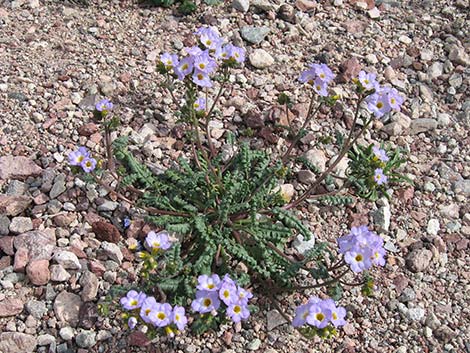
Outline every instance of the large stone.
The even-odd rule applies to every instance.
[[[85,302],[94,300],[96,298],[98,291],[99,286],[99,282],[97,277],[94,273],[89,271],[85,271],[80,279],[80,284],[82,287],[81,299]]]
[[[362,67],[358,59],[354,57],[348,59],[341,64],[340,67],[341,74],[338,77],[338,82],[343,83],[349,82],[353,77],[357,77]]]
[[[64,269],[79,270],[81,269],[81,265],[79,261],[77,256],[72,252],[68,251],[59,251],[54,255],[53,260],[62,266]]]
[[[314,248],[315,244],[315,237],[311,236],[310,240],[304,240],[304,236],[300,234],[296,236],[296,237],[292,243],[292,245],[301,255],[305,255],[308,251]]]
[[[38,176],[42,173],[42,169],[37,165],[30,159],[26,157],[22,156],[5,156],[0,158],[0,179],[6,180],[11,178],[23,180],[31,176]]]
[[[26,273],[28,277],[32,284],[39,286],[44,285],[48,283],[50,279],[49,262],[48,260],[33,260],[27,265],[26,269]]]
[[[96,344],[96,332],[92,331],[88,331],[86,330],[81,332],[76,336],[75,340],[78,346],[82,348],[90,348]]]
[[[36,300],[33,299],[26,303],[26,308],[27,312],[37,319],[41,319],[47,312],[48,311],[44,301],[40,301]]]
[[[55,235],[49,232],[39,231],[31,231],[26,233],[16,236],[14,240],[14,245],[16,249],[22,248],[26,248],[28,251],[28,255],[30,260],[42,260],[40,259],[50,260],[55,247]]]
[[[17,332],[6,332],[0,334],[0,353],[32,353],[35,349],[37,344],[36,339],[34,336]]]
[[[470,196],[470,179],[466,179],[457,181],[453,184],[453,188],[455,192],[461,194],[465,196]]]
[[[287,321],[278,311],[273,309],[268,312],[267,313],[267,332],[271,331],[275,328],[286,323],[287,323]]]
[[[68,281],[68,279],[72,276],[60,265],[52,265],[50,268],[51,276],[51,280],[57,282],[63,282]]]
[[[0,301],[0,317],[5,317],[14,316],[20,314],[23,310],[24,303],[19,299],[17,298],[10,297]],[[0,352],[2,352],[1,349]]]
[[[420,119],[412,120],[410,128],[410,134],[413,135],[419,134],[419,133],[428,131],[433,130],[437,128],[438,124],[437,120],[432,119],[428,118],[422,118]]]
[[[59,174],[55,179],[54,183],[50,191],[49,195],[50,199],[54,199],[66,191],[65,180],[65,175],[63,174]]]
[[[27,265],[29,261],[28,248],[20,247],[15,254],[13,269],[16,272],[24,272]]]
[[[470,57],[467,53],[465,49],[465,48],[455,45],[453,46],[452,46],[449,52],[449,59],[454,63],[459,64],[457,65],[469,66],[470,64]]]
[[[119,231],[113,224],[102,221],[97,221],[92,224],[92,230],[95,234],[97,239],[103,241],[105,241],[115,243],[119,242],[121,236]]]
[[[320,150],[313,149],[308,151],[304,154],[304,158],[308,160],[308,161],[319,169],[319,172],[324,172],[326,168],[326,165],[327,159],[324,152]]]
[[[5,195],[1,194],[0,197],[0,214],[3,214],[7,216],[16,216],[20,214],[29,207],[32,201],[31,197],[27,196],[17,195]]]
[[[263,41],[270,31],[270,29],[269,28],[265,26],[261,27],[251,26],[245,26],[240,29],[240,32],[243,39],[252,44],[259,44]]]
[[[274,63],[274,58],[267,52],[263,49],[256,49],[249,56],[249,58],[250,64],[254,67],[259,69],[263,69],[272,66]]]
[[[54,304],[54,311],[57,318],[61,321],[63,321],[74,327],[76,327],[79,321],[79,313],[82,302],[79,296],[75,294],[63,291],[56,297]]]
[[[101,246],[104,251],[109,258],[119,264],[121,264],[123,259],[123,255],[118,245],[108,242],[102,242]]]
[[[10,232],[14,234],[19,234],[27,232],[33,229],[33,225],[32,220],[28,217],[16,217],[12,219],[12,220],[9,227]]]
[[[416,249],[409,253],[406,259],[406,264],[409,270],[416,273],[421,272],[427,269],[430,264],[433,255],[431,251],[427,249]]]
[[[233,8],[242,12],[247,12],[250,6],[250,4],[249,0],[233,0],[232,5]]]

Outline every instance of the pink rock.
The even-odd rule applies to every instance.
[[[9,179],[11,178],[24,180],[31,176],[38,176],[42,173],[42,169],[30,159],[26,157],[22,156],[5,156],[0,158],[0,179]]]
[[[25,210],[26,210],[31,203],[31,199],[29,196],[17,195],[0,195],[0,214],[4,214],[8,216],[16,216],[20,214]]]
[[[102,263],[100,261],[96,260],[93,260],[89,262],[90,270],[99,277],[100,277],[105,273],[106,269]]]
[[[341,73],[338,77],[338,81],[341,83],[345,83],[350,81],[352,78],[357,77],[361,69],[361,66],[357,58],[353,57],[343,62],[340,66]]]
[[[14,248],[13,243],[14,241],[14,237],[10,236],[2,236],[4,237],[0,237],[0,248],[5,254],[10,255],[14,255]]]
[[[15,256],[13,268],[15,272],[24,272],[26,266],[29,260],[28,252],[27,248],[22,247],[17,250]]]
[[[10,256],[2,256],[4,257],[0,257],[0,272],[11,265],[11,260]]]
[[[25,248],[28,250],[29,258],[31,260],[50,259],[55,248],[55,241],[56,243],[55,235],[53,234],[41,231],[32,231],[16,236],[14,240],[14,245],[16,249]]]
[[[315,10],[317,6],[317,3],[313,1],[305,0],[296,0],[295,5],[299,10],[305,12],[309,12]]]
[[[14,316],[20,314],[23,310],[24,303],[19,299],[17,298],[10,297],[0,301],[0,317],[5,317]]]
[[[32,284],[39,286],[44,285],[48,283],[50,279],[49,262],[48,260],[36,260],[30,262],[26,268],[26,273],[28,277]]]
[[[82,126],[78,128],[78,133],[82,136],[90,136],[95,133],[99,130],[97,125],[93,123],[87,123],[89,124],[82,125]]]
[[[49,198],[46,194],[42,193],[41,193],[35,197],[34,198],[34,203],[37,205],[41,205],[46,203],[49,199]]]
[[[362,2],[367,4],[367,9],[369,9],[369,10],[375,7],[375,1],[373,0],[350,0],[350,3],[354,5],[355,4],[359,2]]]

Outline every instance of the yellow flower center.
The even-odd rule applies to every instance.
[[[198,74],[197,77],[199,80],[202,80],[204,76],[202,74]]]
[[[377,108],[381,109],[383,107],[383,103],[382,102],[378,102],[377,104]]]
[[[180,321],[180,317],[177,313],[175,316],[175,321],[179,322]]]
[[[355,259],[357,262],[361,262],[363,260],[363,256],[361,254],[357,254],[355,258]]]
[[[369,84],[369,80],[367,79],[365,79],[364,82],[365,84]]]
[[[321,87],[320,85],[317,85],[316,88],[317,91],[320,91]]]
[[[334,312],[333,311],[332,316],[333,320],[337,320],[338,317],[336,313]]]
[[[207,44],[208,46],[212,44],[212,42],[209,38],[206,42],[206,46]]]
[[[323,321],[325,319],[325,315],[322,313],[317,313],[315,316],[318,321]]]
[[[209,307],[210,306],[212,302],[210,298],[205,298],[203,302],[203,304],[205,307]]]
[[[200,63],[199,65],[200,69],[204,69],[205,68],[205,64],[204,63]]]
[[[138,303],[138,301],[134,299],[133,298],[130,302],[131,307],[132,306],[136,306]]]
[[[227,290],[226,289],[223,293],[223,295],[226,299],[227,298],[230,296],[230,292]]]
[[[84,159],[85,157],[82,155],[81,154],[78,158],[78,162],[80,162],[81,163]]]
[[[145,312],[146,317],[147,316],[151,313],[151,309],[146,309]]]
[[[157,316],[159,318],[157,319],[163,320],[167,317],[166,316],[163,312],[159,312]]]
[[[172,65],[172,61],[170,60],[168,60],[167,63],[168,66],[171,66]]]
[[[156,241],[152,243],[152,247],[155,249],[158,249],[160,247],[160,243]]]
[[[212,289],[216,286],[215,285],[211,283],[210,284],[209,283],[207,287],[209,288],[207,289]]]
[[[88,161],[85,163],[86,167],[91,167],[92,165],[91,161]]]
[[[187,70],[189,67],[189,65],[185,63],[185,64],[182,65],[182,70]]]
[[[396,100],[393,98],[391,98],[391,103],[394,104],[395,104]]]
[[[241,311],[241,307],[237,305],[236,305],[233,310],[235,312],[233,313],[239,314]]]

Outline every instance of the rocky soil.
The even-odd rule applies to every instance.
[[[170,9],[146,8],[129,1],[90,0],[90,7],[80,7],[57,0],[2,0],[0,13],[0,353],[49,352],[246,352],[470,352],[470,205],[470,111],[469,0],[444,1],[344,0],[310,1],[236,0],[212,7],[201,5],[194,16],[181,17]],[[264,298],[255,298],[261,310],[242,325],[221,327],[219,332],[197,337],[183,335],[174,339],[160,338],[150,345],[138,334],[129,335],[117,313],[99,316],[97,303],[113,293],[113,286],[135,282],[138,265],[124,240],[145,231],[139,211],[95,185],[89,185],[71,174],[66,155],[78,144],[87,146],[96,154],[103,154],[101,133],[90,119],[89,109],[100,96],[112,99],[124,124],[120,133],[126,134],[154,167],[165,168],[186,149],[178,133],[171,99],[160,87],[162,79],[155,70],[155,63],[162,51],[178,51],[193,41],[192,32],[202,24],[215,25],[224,36],[247,49],[249,61],[231,77],[234,89],[221,98],[221,118],[213,123],[213,137],[222,146],[226,130],[243,131],[250,127],[254,135],[252,143],[276,151],[286,144],[271,126],[280,114],[275,102],[280,92],[288,92],[293,99],[292,118],[301,122],[307,110],[307,91],[296,80],[300,71],[313,61],[327,62],[338,75],[338,82],[350,80],[361,69],[377,72],[380,80],[397,88],[407,98],[402,111],[375,123],[365,142],[383,141],[409,152],[409,161],[403,171],[414,180],[414,186],[404,186],[393,194],[391,202],[382,199],[373,204],[360,202],[346,209],[309,205],[301,210],[319,239],[332,242],[352,225],[367,223],[383,236],[388,253],[387,266],[376,273],[377,286],[374,298],[363,298],[355,287],[339,302],[348,309],[348,323],[334,340],[307,340],[294,330]],[[351,121],[351,108],[344,104],[330,114],[322,113],[309,127],[312,133],[302,140],[300,150],[322,169],[337,151],[333,145],[318,143],[318,136],[331,136],[335,130],[345,132]],[[297,294],[280,299],[288,314],[307,297]],[[310,179],[305,173],[299,173],[292,190],[303,189]],[[127,215],[134,221],[128,231],[122,229],[121,222]],[[338,83],[336,91],[349,98]],[[293,243],[299,252],[303,244]]]

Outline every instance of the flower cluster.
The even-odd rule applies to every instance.
[[[367,96],[365,100],[367,104],[367,108],[378,118],[380,118],[393,110],[400,111],[400,108],[404,101],[403,97],[400,96],[395,88],[380,86],[376,79],[376,74],[360,71],[357,81],[364,90],[369,91],[373,91],[373,93]]]
[[[167,71],[173,70],[174,73],[179,80],[183,81],[187,76],[191,76],[192,82],[201,87],[210,87],[214,86],[209,76],[216,70],[219,65],[218,61],[226,62],[231,61],[238,63],[244,62],[245,58],[245,49],[237,47],[229,43],[225,44],[216,29],[212,27],[202,27],[194,33],[198,35],[201,46],[186,47],[185,50],[188,55],[180,60],[176,54],[165,53],[161,55],[160,61]]]
[[[329,67],[325,64],[320,64],[312,63],[307,70],[302,72],[298,80],[303,83],[307,83],[311,84],[313,88],[319,95],[324,97],[328,96],[328,84],[333,80],[335,76]]]
[[[385,259],[384,257],[386,253],[383,247],[383,239],[365,226],[358,227],[352,227],[350,233],[338,239],[339,251],[344,257],[345,262],[350,265],[351,270],[356,273],[369,269],[372,265],[381,266],[385,266]]]
[[[147,236],[144,243],[146,248],[150,251],[156,251],[167,250],[171,247],[172,243],[169,239],[169,235],[167,231],[163,231],[156,233],[154,231],[150,231],[147,235]]]
[[[90,173],[92,171],[96,168],[97,162],[94,158],[92,158],[89,151],[84,147],[80,147],[75,151],[71,152],[68,156],[69,162],[70,165],[74,166],[78,166],[82,168],[86,173]]]
[[[239,286],[226,274],[222,280],[216,273],[210,276],[206,275],[202,275],[198,277],[198,282],[196,296],[191,305],[193,310],[202,314],[209,313],[215,315],[222,302],[227,306],[226,313],[232,321],[236,323],[247,319],[250,315],[248,307],[248,301],[254,295]]]
[[[377,146],[373,146],[372,150],[376,160],[380,161],[384,163],[388,162],[389,161],[389,157],[387,155],[386,151]]]
[[[139,315],[128,317],[128,325],[131,329],[135,328],[138,322],[138,316],[145,324],[151,324],[158,328],[164,328],[167,333],[171,335],[178,331],[183,331],[187,324],[187,319],[184,308],[180,306],[176,306],[172,307],[169,303],[158,303],[155,298],[142,292],[139,293],[134,290],[130,290],[125,297],[121,298],[120,303],[125,310],[134,311],[134,313]]]
[[[346,315],[346,310],[342,307],[337,307],[335,303],[332,299],[328,299],[322,300],[317,297],[311,297],[307,304],[302,305],[297,308],[295,317],[292,323],[293,327],[300,327],[306,324],[321,329],[326,327],[330,323],[335,327],[343,326],[347,323],[344,319]]]

